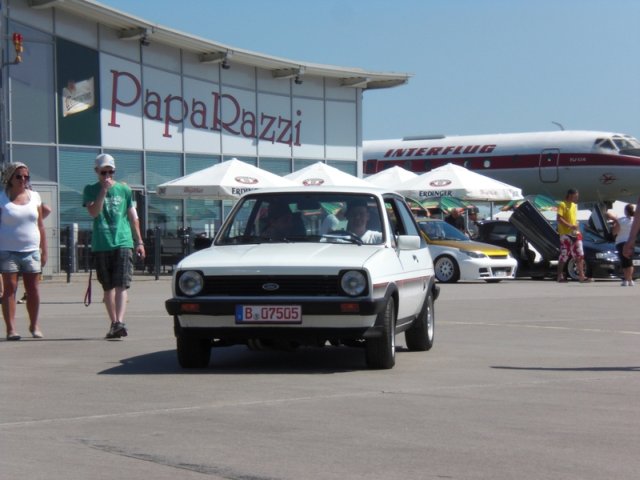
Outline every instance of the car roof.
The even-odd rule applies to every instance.
[[[391,189],[372,186],[314,186],[301,186],[275,187],[263,188],[246,192],[243,196],[267,194],[280,193],[345,193],[368,194],[380,195],[393,194],[397,196],[402,196]]]

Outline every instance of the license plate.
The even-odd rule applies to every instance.
[[[640,264],[640,259],[635,259],[632,261],[633,265],[634,266],[639,266]]]
[[[235,318],[236,323],[302,323],[302,309],[300,305],[236,305]]]
[[[507,271],[505,270],[496,270],[495,272],[494,270],[494,275],[498,277],[503,277],[507,276]]]

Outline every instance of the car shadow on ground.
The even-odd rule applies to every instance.
[[[301,347],[293,351],[252,351],[243,346],[212,348],[211,360],[207,368],[201,369],[183,369],[178,365],[176,350],[159,351],[120,360],[120,365],[98,372],[102,375],[131,375],[201,374],[284,374],[327,374],[366,370],[364,349],[358,348],[327,346],[323,348],[311,348]]]
[[[491,366],[492,369],[517,370],[563,372],[561,371],[574,372],[578,372],[582,371],[589,372],[611,372],[636,371],[640,372],[640,366],[621,366],[599,367],[524,367],[502,366]]]

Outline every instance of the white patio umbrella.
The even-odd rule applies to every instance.
[[[321,162],[316,163],[287,175],[283,178],[293,181],[296,185],[313,186],[373,186],[369,182]]]
[[[182,199],[188,198],[195,199],[215,199],[219,200],[239,198],[245,192],[261,188],[287,186],[295,186],[293,182],[282,177],[234,158],[176,179],[158,185],[156,192],[161,198]]]
[[[439,197],[453,197],[469,201],[509,201],[523,198],[520,189],[469,170],[463,167],[451,163],[427,172],[403,183],[396,188],[399,193],[419,199]]]
[[[405,182],[418,176],[417,174],[398,166],[395,166],[381,171],[365,178],[366,181],[374,185],[387,188],[395,188]]]

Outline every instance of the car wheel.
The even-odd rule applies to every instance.
[[[579,281],[579,276],[575,260],[572,258],[570,258],[566,266],[566,272],[569,277],[573,280]],[[585,273],[586,278],[591,276],[591,272],[587,263],[585,261]]]
[[[460,277],[460,271],[457,262],[452,257],[444,255],[438,258],[434,264],[435,275],[438,281],[445,283],[454,283],[458,281]]]
[[[183,334],[177,335],[177,353],[178,361],[181,367],[190,369],[195,368],[206,368],[210,362],[211,342],[209,339],[204,339],[187,336]]]
[[[384,309],[380,314],[382,318],[383,335],[379,337],[367,339],[365,344],[366,362],[369,368],[376,369],[391,369],[395,364],[395,305],[394,298],[390,296]]]
[[[405,331],[405,339],[407,347],[410,351],[426,351],[432,348],[434,340],[435,315],[434,308],[433,294],[430,289],[419,314],[410,328]]]

